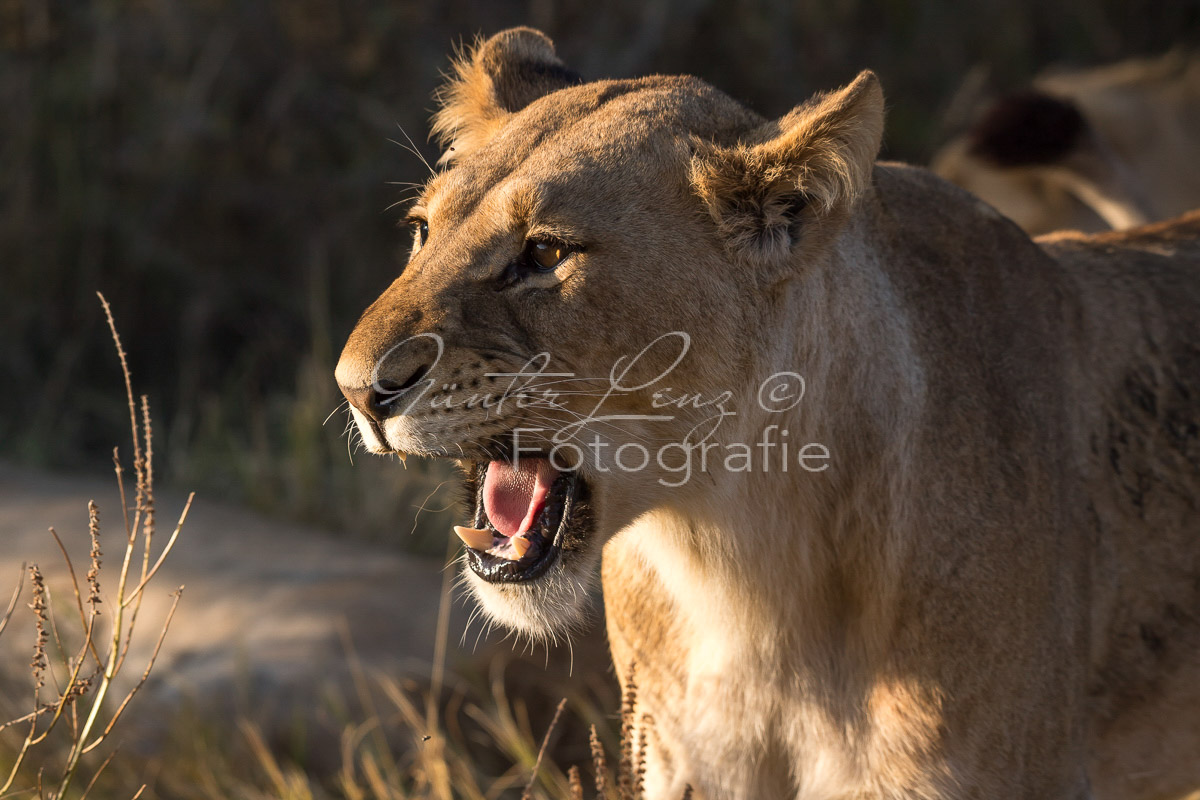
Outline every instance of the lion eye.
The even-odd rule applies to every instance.
[[[418,248],[424,245],[428,237],[429,231],[429,226],[427,221],[422,219],[414,219],[411,223]]]
[[[549,272],[557,268],[574,250],[563,242],[543,241],[528,241],[526,248],[526,255],[530,265],[538,271]]]

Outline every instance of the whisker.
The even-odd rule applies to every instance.
[[[322,423],[322,427],[336,414],[345,407],[349,405],[349,400],[345,400],[337,406],[325,419]]]
[[[406,149],[413,153],[429,171],[432,176],[436,176],[437,173],[424,156],[420,153],[411,137],[407,133],[401,125],[397,121],[397,127],[408,141],[409,145]],[[404,147],[403,144],[394,140],[389,140],[402,147]]]

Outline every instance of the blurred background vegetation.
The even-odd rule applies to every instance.
[[[107,464],[113,443],[124,441],[127,419],[119,375],[95,290],[111,299],[139,383],[148,389],[158,422],[156,446],[166,481],[352,535],[440,553],[445,548],[443,473],[362,456],[351,467],[341,413],[321,424],[340,402],[331,374],[339,349],[359,313],[393,278],[409,242],[397,226],[404,183],[428,177],[419,159],[389,141],[411,138],[431,162],[436,154],[425,138],[431,96],[454,45],[514,24],[531,24],[549,32],[564,59],[587,77],[619,77],[655,72],[695,73],[766,115],[779,115],[814,91],[840,85],[865,66],[879,71],[889,98],[888,157],[922,162],[966,115],[972,97],[1019,85],[1047,66],[1098,64],[1200,41],[1199,0],[1130,3],[1125,0],[911,0],[800,2],[777,0],[448,0],[441,2],[334,0],[0,0],[0,459],[73,470]],[[432,509],[410,538],[415,505]]]

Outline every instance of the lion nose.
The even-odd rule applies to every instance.
[[[353,407],[377,423],[381,423],[403,405],[401,401],[404,395],[418,383],[428,371],[428,366],[420,366],[404,382],[398,382],[382,377],[377,378],[374,382],[365,386],[348,386],[339,382],[339,388]]]

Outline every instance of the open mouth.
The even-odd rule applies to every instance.
[[[558,471],[546,457],[523,457],[515,461],[497,460],[467,466],[467,488],[474,505],[473,527],[456,526],[455,531],[467,546],[467,565],[481,578],[492,583],[515,583],[529,581],[540,576],[561,557],[563,549],[579,537],[585,525],[584,497],[586,488],[578,473]]]

